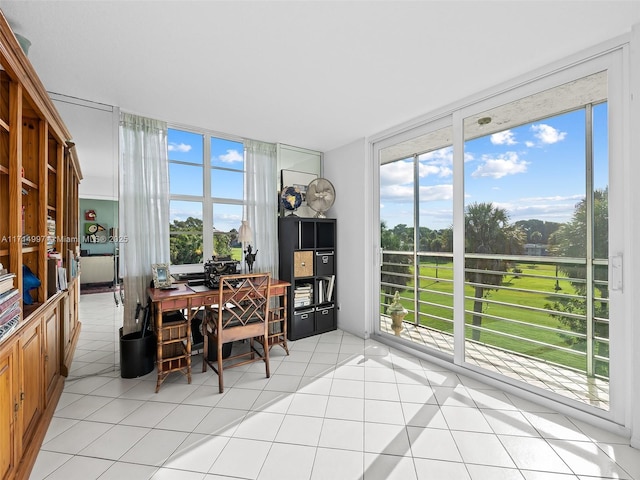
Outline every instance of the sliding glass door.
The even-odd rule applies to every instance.
[[[381,151],[380,180],[380,224],[381,246],[380,300],[381,328],[399,337],[404,337],[449,355],[453,354],[453,258],[452,254],[453,196],[452,129],[448,126],[412,139],[408,142],[394,145]],[[407,311],[402,323],[394,327],[389,311],[396,292]]]
[[[609,161],[611,149],[611,71],[606,66],[581,69],[580,73],[558,75],[559,81],[547,80],[518,89],[504,94],[451,112],[451,116],[376,143],[373,150],[379,164],[380,244],[379,333],[420,350],[528,388],[543,389],[555,399],[559,397],[607,412],[611,409],[610,376],[612,299],[609,284],[610,232],[621,232],[609,204],[611,172],[620,173]]]

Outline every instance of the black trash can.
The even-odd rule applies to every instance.
[[[122,326],[119,330],[120,336],[120,366],[122,378],[136,378],[150,373],[154,368],[157,345],[155,335],[148,330],[143,338],[142,332],[136,332],[124,335]]]

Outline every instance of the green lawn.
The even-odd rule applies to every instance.
[[[481,342],[501,348],[585,371],[585,358],[577,348],[575,353],[557,350],[548,346],[531,343],[534,341],[558,347],[569,348],[560,334],[562,330],[571,335],[570,331],[547,313],[530,310],[522,307],[544,308],[546,304],[558,299],[556,287],[560,288],[558,293],[573,294],[574,290],[570,282],[561,279],[556,286],[555,265],[543,265],[521,264],[516,266],[523,271],[517,275],[510,273],[503,278],[503,286],[518,289],[539,291],[543,293],[533,293],[514,290],[491,290],[487,296],[488,300],[504,302],[512,305],[492,304],[484,304],[483,313],[501,318],[483,318],[482,327],[497,333],[482,331],[480,338]],[[420,304],[420,324],[442,331],[452,333],[453,329],[453,295],[453,285],[450,281],[453,275],[452,263],[431,263],[423,262],[420,267],[420,277],[433,277],[421,280],[420,288],[427,291],[421,291],[420,302],[429,302],[436,305]],[[401,292],[402,302],[410,312],[404,320],[414,322],[413,308],[414,296],[413,282],[406,291]],[[473,310],[474,289],[468,285],[465,289],[465,308],[468,312]],[[466,313],[466,324],[472,323],[472,314]],[[514,339],[500,334],[516,335],[523,339]],[[467,328],[465,334],[467,338],[471,338],[471,328]],[[520,324],[500,319],[516,319]],[[552,332],[538,327],[548,327],[554,329]],[[434,317],[440,317],[447,320],[442,320]]]

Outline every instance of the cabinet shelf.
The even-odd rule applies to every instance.
[[[4,166],[0,165],[0,174],[9,174],[8,168]]]
[[[35,183],[31,181],[26,178],[22,178],[22,184],[28,186],[33,189],[36,190],[38,190],[38,185]]]
[[[7,123],[2,119],[0,119],[0,128],[1,128],[8,132],[10,131],[10,127],[8,123]]]

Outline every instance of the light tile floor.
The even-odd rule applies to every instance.
[[[200,357],[194,357],[193,382],[189,385],[183,375],[173,373],[155,395],[155,372],[138,379],[121,379],[119,372],[118,335],[123,307],[116,307],[111,294],[81,295],[80,311],[82,331],[72,370],[32,472],[31,479],[204,480],[241,479],[276,480],[409,480],[413,479],[454,480],[535,480],[640,479],[640,452],[628,446],[627,440],[541,407],[376,342],[338,331],[290,343],[290,356],[276,346],[271,355],[272,377],[266,380],[261,362],[226,371],[224,395],[217,392],[217,375],[210,370],[202,374]]]

